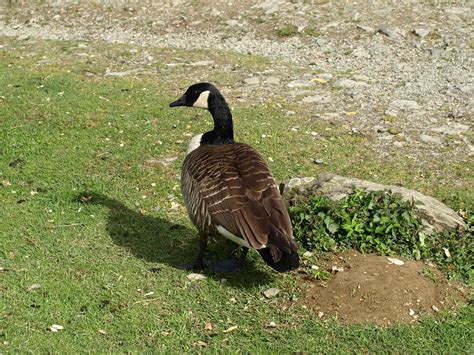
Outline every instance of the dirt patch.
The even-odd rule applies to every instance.
[[[304,292],[302,298],[294,303],[299,306],[305,306],[312,310],[324,320],[335,316],[341,323],[375,323],[381,325],[389,325],[400,322],[407,323],[415,322],[429,315],[445,310],[453,309],[456,305],[465,301],[465,293],[459,283],[448,281],[444,275],[434,267],[421,262],[412,261],[399,257],[395,258],[402,261],[404,265],[397,265],[389,261],[386,257],[373,254],[364,254],[351,250],[334,257],[325,267],[334,273],[329,281],[310,281],[309,287]]]

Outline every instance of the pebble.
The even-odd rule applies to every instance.
[[[385,27],[380,27],[382,28],[379,28],[378,32],[386,36],[390,39],[396,41],[400,41],[402,38],[401,34],[398,31],[390,29]]]
[[[299,88],[310,87],[314,86],[314,83],[310,82],[312,81],[302,80],[296,80],[289,82],[287,85],[287,87],[292,88]]]
[[[322,318],[324,316],[324,312],[320,311],[321,312],[318,312],[317,316],[318,314],[318,318]]]
[[[279,85],[280,83],[280,78],[276,77],[269,77],[265,79],[264,84],[269,85]]]
[[[266,298],[272,298],[276,296],[280,291],[280,289],[276,288],[272,288],[265,290],[263,293]]]
[[[441,144],[442,142],[440,138],[424,134],[422,134],[421,133],[420,138],[423,142],[430,143]]]
[[[449,135],[455,135],[468,131],[470,127],[467,125],[462,124],[458,123],[454,123],[450,124],[439,127],[432,129],[432,131]]]
[[[337,88],[351,88],[363,86],[364,86],[368,85],[364,82],[352,80],[352,79],[343,78],[335,81],[333,85]]]
[[[432,305],[431,309],[432,307],[433,311],[438,312],[440,312],[439,308],[437,306],[433,305]]]
[[[391,263],[399,266],[404,265],[404,261],[401,260],[396,258],[391,257],[387,257],[387,260]]]
[[[191,63],[189,64],[192,66],[206,66],[214,64],[214,61],[210,60],[208,61],[199,61]]]
[[[316,95],[312,96],[308,96],[303,98],[300,102],[303,103],[320,103],[318,104],[326,103],[330,103],[330,99],[326,96],[320,95]]]
[[[243,82],[244,84],[249,85],[258,85],[260,83],[260,79],[257,77],[250,77],[243,80]]]
[[[375,29],[369,26],[361,25],[357,25],[356,27],[366,32],[371,33],[375,33]]]
[[[32,284],[29,288],[29,290],[36,290],[41,288],[43,286],[40,284]]]
[[[417,36],[421,38],[423,38],[427,36],[431,31],[431,30],[423,28],[416,28],[411,32],[413,33]]]
[[[401,100],[396,100],[392,101],[389,105],[388,111],[396,111],[400,110],[405,111],[410,111],[420,109],[420,107],[416,101],[400,99]]]

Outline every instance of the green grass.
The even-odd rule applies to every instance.
[[[401,325],[385,329],[370,325],[343,326],[334,321],[324,322],[300,308],[281,309],[281,303],[298,296],[304,285],[296,274],[276,275],[253,254],[244,271],[223,278],[210,275],[206,281],[192,282],[186,279],[187,272],[177,270],[174,265],[191,260],[197,248],[196,233],[183,210],[171,209],[171,201],[181,201],[178,176],[185,149],[185,133],[198,133],[210,127],[209,117],[191,109],[168,109],[167,104],[182,93],[170,89],[172,78],[161,79],[161,72],[137,78],[108,78],[100,75],[107,68],[120,68],[116,53],[129,49],[119,45],[89,49],[97,56],[89,61],[78,60],[76,43],[49,42],[21,43],[5,39],[6,46],[0,50],[0,264],[3,269],[0,286],[0,352],[153,352],[193,351],[195,342],[204,341],[210,350],[228,352],[357,352],[394,350],[400,352],[465,352],[471,350],[474,333],[472,307],[461,307],[457,313],[443,314],[414,326]],[[233,105],[237,138],[250,143],[274,161],[270,164],[278,179],[329,171],[365,178],[376,172],[379,182],[400,182],[428,190],[439,177],[413,167],[404,156],[380,163],[362,139],[345,134],[339,127],[287,118],[273,104],[252,108]],[[469,183],[461,164],[446,161],[447,180],[458,176],[458,184],[437,185],[432,193],[459,206],[472,203],[472,193],[462,187]],[[175,157],[179,158],[169,166],[149,167],[144,162],[149,158]],[[210,248],[215,258],[232,250],[232,244],[217,240]],[[294,125],[302,126],[301,131],[318,130],[325,133],[317,141],[287,129]],[[165,64],[175,53],[164,50],[152,54],[160,60],[154,65],[165,71]],[[267,64],[227,54],[228,58],[250,68]],[[282,290],[276,299],[265,300],[260,293],[271,286]],[[55,334],[47,330],[53,324],[63,325],[65,329]],[[328,162],[322,168],[311,163],[316,156]],[[84,194],[95,197],[86,203],[78,198]],[[215,324],[212,331],[203,330],[207,321]],[[222,332],[235,324],[239,328],[230,334]],[[193,58],[202,58],[203,52],[191,52]],[[265,327],[270,320],[278,324],[276,328]],[[31,284],[41,284],[41,289],[29,290]],[[48,54],[53,62],[39,63]],[[416,180],[421,172],[429,178]]]

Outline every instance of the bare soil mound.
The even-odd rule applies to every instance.
[[[296,303],[299,307],[305,305],[323,319],[334,317],[343,323],[375,323],[381,325],[389,325],[400,322],[407,323],[415,322],[426,316],[445,310],[453,309],[457,304],[465,302],[466,298],[466,289],[461,284],[447,280],[443,273],[434,267],[419,261],[411,261],[400,257],[396,257],[399,261],[403,261],[403,265],[394,264],[387,257],[374,254],[362,254],[352,249],[336,256],[325,267],[334,273],[329,281],[310,281],[310,286]]]

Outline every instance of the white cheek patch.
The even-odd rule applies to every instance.
[[[197,100],[194,102],[193,107],[208,109],[208,99],[210,92],[211,91],[203,91],[199,96]]]
[[[201,142],[201,137],[202,139],[203,134],[198,134],[192,138],[188,146],[186,154],[187,155],[191,152],[199,147]]]
[[[247,242],[247,241],[241,238],[236,236],[220,225],[217,225],[216,228],[219,233],[225,237],[241,246],[248,248],[251,248]]]

